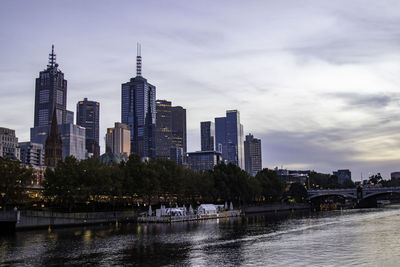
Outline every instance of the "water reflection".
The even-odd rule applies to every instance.
[[[77,265],[90,264],[103,266],[116,265],[163,265],[220,266],[249,265],[302,266],[310,264],[323,266],[330,265],[396,265],[400,260],[398,249],[400,245],[400,210],[396,209],[376,210],[356,211],[355,210],[297,214],[289,213],[278,216],[264,215],[256,215],[240,218],[185,223],[165,224],[112,224],[101,226],[60,229],[53,229],[50,233],[46,230],[18,232],[13,235],[0,237],[0,263],[7,265],[29,266],[36,265]]]

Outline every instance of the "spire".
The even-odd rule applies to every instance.
[[[56,54],[54,52],[54,43],[52,46],[52,51],[50,55],[49,53],[49,64],[46,66],[49,68],[53,68],[58,66],[58,64],[56,64]]]
[[[142,72],[141,74],[142,69],[142,65],[141,50],[141,44],[139,43],[137,43],[137,68],[136,73],[137,71],[137,76],[142,76]]]
[[[49,135],[53,136],[57,136],[58,134],[58,126],[56,112],[56,108],[54,108],[53,115],[52,119],[51,128]]]

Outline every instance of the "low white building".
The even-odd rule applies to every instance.
[[[201,204],[197,209],[197,213],[198,215],[215,214],[217,213],[218,207],[216,205],[212,204]]]

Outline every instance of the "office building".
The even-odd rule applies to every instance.
[[[74,156],[76,159],[81,160],[86,159],[86,129],[78,125],[70,124],[62,124],[58,126],[58,127],[62,142],[62,158],[64,159],[68,156]]]
[[[245,169],[250,175],[254,177],[258,172],[262,170],[262,161],[261,144],[261,140],[259,139],[254,138],[252,134],[248,134],[250,135],[246,135],[246,138],[244,142],[245,165]]]
[[[185,163],[185,159],[183,149],[182,147],[171,147],[170,150],[170,160],[176,162],[176,163],[181,165]]]
[[[74,124],[74,112],[72,111],[66,110],[66,123],[69,124]]]
[[[39,167],[44,165],[44,149],[42,144],[38,144],[30,142],[19,142],[18,145],[20,149],[20,159],[23,164],[29,166],[35,167]]]
[[[164,100],[157,100],[156,103],[156,135],[155,133],[156,139],[156,158],[163,158],[170,159],[170,150],[172,147],[172,121],[171,102]]]
[[[131,143],[130,136],[131,138],[129,127],[128,125],[122,123],[116,122],[114,128],[109,128],[107,129],[106,140],[106,153],[111,153],[117,155],[126,159],[128,158],[131,152]]]
[[[335,171],[334,170],[333,175],[337,176],[338,180],[339,185],[340,184],[343,184],[345,180],[346,180],[350,179],[351,181],[351,171],[348,169],[343,169],[341,170]]]
[[[172,146],[174,147],[178,147],[182,148],[184,154],[186,154],[187,150],[187,143],[186,122],[186,109],[180,106],[173,106],[172,108],[171,106],[172,122]]]
[[[220,152],[214,151],[199,151],[195,152],[189,152],[188,155],[187,159],[188,167],[192,170],[197,172],[202,171],[211,170],[213,169],[215,165],[219,164],[222,160],[222,156]]]
[[[49,63],[46,69],[40,72],[39,76],[36,80],[35,93],[34,124],[34,127],[50,126],[52,118],[53,110],[56,110],[57,122],[59,124],[67,123],[67,112],[66,108],[67,92],[67,82],[64,78],[64,74],[58,69],[58,65],[56,62],[56,55],[54,52],[54,46],[53,44],[51,54],[49,54]]]
[[[4,158],[8,158],[20,160],[20,157],[18,145],[18,138],[16,137],[15,130],[10,129],[6,128],[0,127],[0,156]]]
[[[201,122],[200,127],[201,125],[201,151],[216,151],[215,140],[215,125],[213,122],[209,121],[204,121],[206,122]]]
[[[156,103],[156,158],[166,158],[174,161],[181,164],[185,160],[183,156],[181,160],[179,156],[177,161],[172,159],[177,159],[177,153],[181,153],[178,151],[182,151],[182,155],[187,155],[186,154],[187,145],[186,136],[186,110],[180,106],[172,106],[170,101],[164,100],[157,100]],[[180,149],[174,149],[176,148],[181,148]]]
[[[240,124],[240,115],[239,111],[235,110],[228,110],[226,113],[226,117],[215,118],[215,127],[216,147],[217,151],[222,152],[222,157],[224,162],[228,163],[230,162],[243,169],[245,168],[244,159],[243,136],[243,125]]]
[[[138,154],[141,157],[152,158],[156,158],[156,143],[155,136],[156,114],[156,87],[149,83],[141,74],[142,64],[140,46],[138,43],[137,66],[137,77],[131,78],[129,82],[122,84],[121,93],[121,122],[128,125],[130,130],[131,152]]]
[[[100,153],[99,140],[99,117],[100,103],[95,101],[90,101],[85,97],[84,100],[77,103],[77,125],[84,127],[86,130],[86,149],[88,153],[94,157],[98,158]]]

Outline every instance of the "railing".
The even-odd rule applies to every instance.
[[[15,211],[0,211],[0,221],[17,221],[17,212]]]

